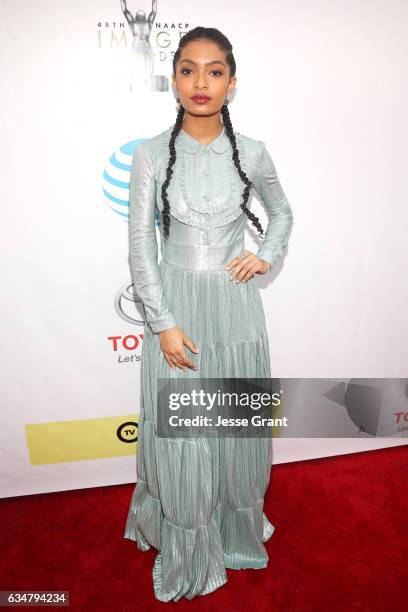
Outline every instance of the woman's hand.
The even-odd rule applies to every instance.
[[[166,360],[170,367],[178,367],[184,370],[188,367],[196,371],[196,364],[188,358],[184,351],[184,346],[186,346],[195,353],[199,353],[198,349],[191,339],[177,326],[160,332],[159,335],[161,349]]]
[[[265,274],[271,268],[271,264],[259,258],[253,253],[247,250],[244,250],[243,255],[236,257],[230,261],[226,267],[226,270],[231,270],[230,279],[236,282],[245,282],[251,278],[256,274]]]

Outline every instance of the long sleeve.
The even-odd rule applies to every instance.
[[[259,141],[261,146],[254,173],[253,184],[266,210],[268,218],[268,222],[262,242],[257,251],[257,256],[262,259],[273,265],[281,256],[288,242],[290,230],[293,224],[293,212],[283,190],[278,177],[275,165],[270,155],[263,142]]]
[[[136,147],[132,161],[130,177],[129,216],[129,249],[131,272],[135,289],[144,306],[146,321],[153,333],[158,333],[178,325],[168,307],[158,266],[158,248],[155,225],[155,210],[156,188],[154,173],[154,165],[151,153],[148,147],[143,143]]]

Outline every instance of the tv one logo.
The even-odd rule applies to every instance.
[[[120,425],[117,430],[117,436],[120,441],[126,443],[135,443],[138,439],[138,424],[132,421],[128,421]]]

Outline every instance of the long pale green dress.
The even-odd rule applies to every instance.
[[[233,150],[225,129],[210,144],[202,144],[181,129],[176,139],[176,161],[168,190],[171,218],[169,239],[164,238],[162,221],[159,227],[163,258],[158,262],[155,216],[162,213],[161,187],[166,177],[172,127],[138,145],[133,156],[130,185],[129,239],[131,270],[135,288],[144,305],[146,321],[142,354],[140,407],[137,458],[137,481],[130,505],[124,536],[136,542],[139,549],[145,551],[153,546],[158,550],[153,569],[154,596],[161,601],[177,600],[210,593],[227,582],[226,568],[265,568],[269,558],[264,544],[272,535],[274,527],[263,511],[264,495],[270,480],[272,438],[161,438],[157,436],[157,381],[158,377],[271,378],[268,338],[262,301],[255,277],[246,282],[234,283],[225,265],[244,250],[244,226],[251,223],[240,206],[244,186],[232,158]],[[268,214],[268,225],[256,256],[272,264],[283,254],[293,222],[293,213],[278,179],[275,166],[264,144],[234,131],[242,169],[251,181]],[[159,332],[178,325],[200,349],[196,355],[185,346],[185,352],[198,366],[198,370],[170,368],[160,349]]]

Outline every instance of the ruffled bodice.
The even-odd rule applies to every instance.
[[[176,161],[173,167],[173,174],[167,191],[172,215],[183,223],[205,230],[226,226],[243,214],[240,204],[245,185],[240,178],[232,158],[232,147],[224,129],[216,139],[207,145],[199,143],[182,129],[176,139]],[[152,143],[157,154],[156,176],[158,185],[156,203],[158,210],[163,211],[163,204],[161,196],[161,187],[165,179],[172,127],[158,136],[158,143]],[[240,134],[235,133],[240,154],[241,167],[246,171],[246,163],[245,148]]]

